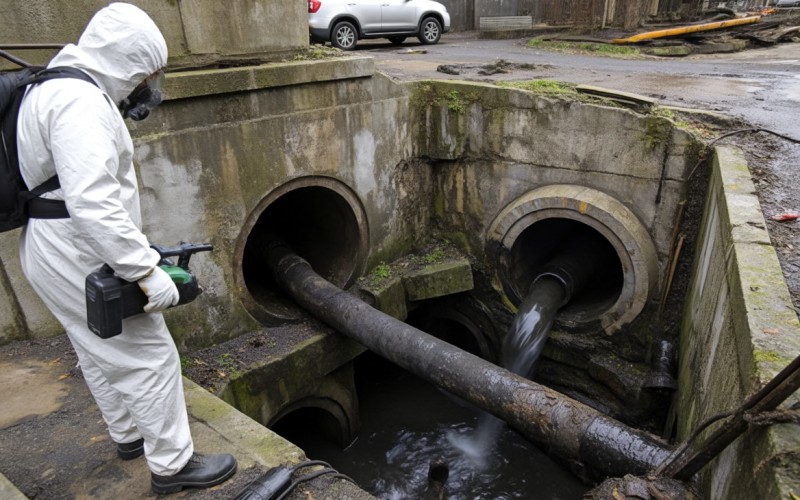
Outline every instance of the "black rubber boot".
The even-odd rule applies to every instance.
[[[228,454],[210,455],[202,455],[194,453],[182,470],[173,476],[162,476],[151,473],[151,483],[153,492],[157,494],[167,494],[181,491],[184,487],[207,488],[221,483],[233,476],[237,468],[237,463],[234,457]]]
[[[131,460],[143,455],[144,451],[144,439],[140,438],[139,440],[129,443],[117,443],[117,456],[123,460]]]

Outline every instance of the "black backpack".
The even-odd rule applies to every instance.
[[[54,176],[33,189],[29,190],[20,173],[17,149],[17,120],[21,103],[27,86],[58,78],[76,78],[97,85],[87,74],[75,68],[61,67],[46,69],[39,67],[27,67],[16,71],[0,73],[0,233],[24,226],[29,218],[69,218],[64,201],[39,198],[42,194],[60,188],[58,177]]]

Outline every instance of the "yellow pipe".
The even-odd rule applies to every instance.
[[[627,38],[613,39],[611,43],[618,44],[633,43],[639,41],[698,32],[724,28],[755,23],[761,19],[761,16],[746,17],[716,22],[667,29],[641,33]]]

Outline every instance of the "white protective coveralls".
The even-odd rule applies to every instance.
[[[161,259],[142,232],[139,195],[136,175],[132,161],[133,143],[117,106],[146,77],[167,65],[167,44],[154,22],[140,8],[117,2],[99,11],[89,22],[77,45],[68,45],[55,56],[48,66],[72,66],[89,74],[99,87],[77,79],[55,79],[30,88],[23,102],[18,122],[18,142],[21,171],[28,186],[37,186],[57,173],[62,188],[44,197],[65,200],[71,219],[30,219],[23,233],[20,246],[22,269],[35,290],[64,327],[76,352],[84,377],[106,421],[111,438],[118,443],[129,443],[144,437],[145,454],[152,473],[172,476],[181,470],[193,453],[177,349],[160,313],[147,313],[124,319],[122,335],[101,340],[87,328],[84,278],[107,262],[120,277],[133,282],[147,274]]]

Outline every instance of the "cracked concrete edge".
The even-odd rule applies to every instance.
[[[247,453],[252,461],[268,468],[301,462],[307,459],[303,450],[268,429],[184,376],[184,391],[187,408],[189,415],[215,432],[241,452]]]
[[[4,500],[25,500],[29,497],[27,497],[17,489],[15,485],[8,480],[1,472],[0,474],[0,497]]]

